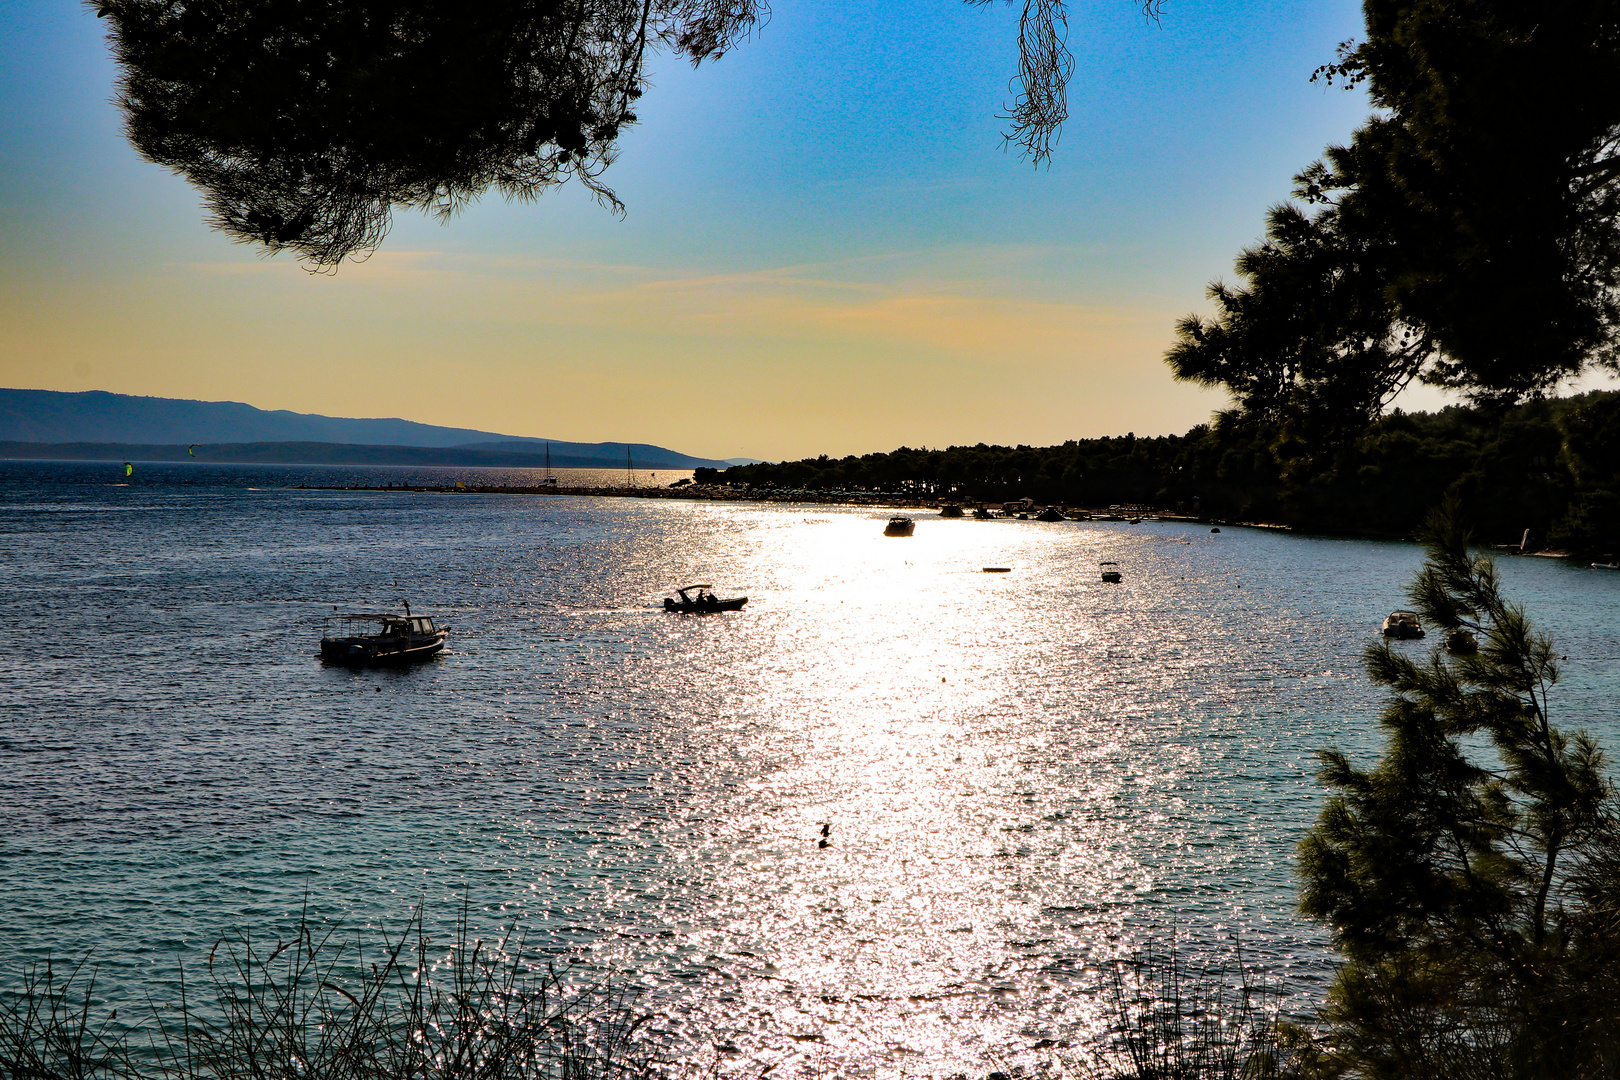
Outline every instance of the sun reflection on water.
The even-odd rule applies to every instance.
[[[1195,920],[1218,941],[1223,904],[1187,903],[1202,887],[1227,892],[1227,883],[1188,881],[1182,860],[1234,855],[1193,820],[1204,748],[1182,728],[1184,704],[1201,690],[1187,675],[1223,658],[1207,655],[1207,633],[1188,633],[1180,620],[1227,615],[1227,600],[1178,593],[1185,529],[1173,539],[1082,526],[923,521],[912,538],[885,538],[872,514],[834,513],[810,524],[768,520],[745,532],[773,581],[747,615],[765,648],[735,650],[722,674],[731,690],[711,730],[755,770],[710,815],[702,852],[686,864],[705,907],[703,932],[677,944],[675,952],[709,956],[687,975],[707,990],[680,999],[695,1032],[733,1024],[738,1052],[753,1060],[814,1058],[858,1071],[931,1071],[1020,1059],[1089,1040],[1103,1021],[1095,993],[1098,965],[1129,950],[1139,931]],[[1132,569],[1122,586],[1101,583],[1097,563],[1112,556]]]

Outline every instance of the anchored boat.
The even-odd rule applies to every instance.
[[[1403,639],[1421,639],[1425,637],[1425,632],[1416,613],[1404,610],[1397,610],[1388,615],[1382,624],[1382,633],[1386,638]]]
[[[429,659],[443,649],[449,632],[447,628],[438,628],[430,616],[413,616],[407,603],[404,616],[391,613],[355,613],[331,617],[322,638],[320,655],[323,661],[351,666],[374,666],[410,663]]]
[[[676,590],[679,600],[672,598],[665,598],[663,602],[664,611],[687,614],[702,614],[740,610],[747,602],[747,597],[720,599],[712,592],[713,586],[705,584],[694,584]]]
[[[1479,650],[1478,640],[1475,635],[1466,629],[1459,627],[1448,632],[1444,639],[1444,647],[1448,653],[1458,656],[1465,656],[1477,654]]]

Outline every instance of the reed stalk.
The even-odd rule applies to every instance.
[[[50,961],[26,969],[16,987],[0,995],[0,1076],[10,1080],[625,1080],[652,1074],[655,1062],[635,1034],[651,1017],[637,1014],[605,983],[573,987],[553,967],[525,963],[520,946],[471,938],[464,911],[452,943],[435,947],[417,913],[399,935],[383,932],[377,949],[302,917],[293,938],[270,944],[244,933],[218,942],[200,979],[182,970],[172,1002],[148,1001],[143,1023],[120,1027],[116,1012],[96,1016],[96,970],[84,963],[65,969]]]

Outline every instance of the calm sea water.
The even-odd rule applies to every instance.
[[[1311,753],[1328,745],[1375,753],[1377,701],[1358,659],[1421,560],[1414,545],[1312,538],[1244,528],[920,519],[914,538],[883,538],[881,512],[808,506],[298,490],[297,483],[388,483],[426,470],[147,465],[127,481],[106,464],[0,463],[0,582],[9,646],[0,674],[0,979],[31,958],[93,955],[110,1000],[165,996],[179,959],[195,964],[223,933],[286,931],[303,907],[344,926],[399,925],[419,903],[436,932],[454,923],[465,898],[476,930],[517,929],[534,949],[640,988],[684,1054],[877,1075],[977,1073],[1089,1039],[1098,1025],[1097,965],[1172,931],[1190,948],[1218,951],[1233,939],[1301,1005],[1319,995],[1332,967],[1320,933],[1296,916],[1291,854],[1322,803]],[[1568,657],[1556,719],[1620,748],[1620,574],[1519,557],[1502,562],[1508,584]],[[404,601],[452,626],[451,650],[409,671],[324,668],[314,656],[325,615]],[[698,579],[751,598],[745,612],[702,618],[666,616],[657,605],[672,587]],[[1122,563],[1123,585],[1099,582],[1100,559]]]

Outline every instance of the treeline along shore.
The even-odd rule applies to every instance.
[[[1514,407],[1450,407],[1435,413],[1392,412],[1342,443],[1324,443],[1289,423],[1266,422],[1226,412],[1182,435],[1071,440],[1058,446],[955,446],[941,450],[906,448],[884,453],[695,470],[694,478],[703,490],[861,494],[884,492],[920,502],[999,502],[1026,497],[1038,504],[1080,507],[1135,506],[1211,519],[1283,525],[1305,531],[1373,536],[1408,536],[1420,528],[1428,511],[1452,495],[1465,506],[1479,539],[1517,545],[1530,532],[1529,547],[1607,556],[1620,549],[1620,392],[1592,392],[1571,398],[1534,400]]]

